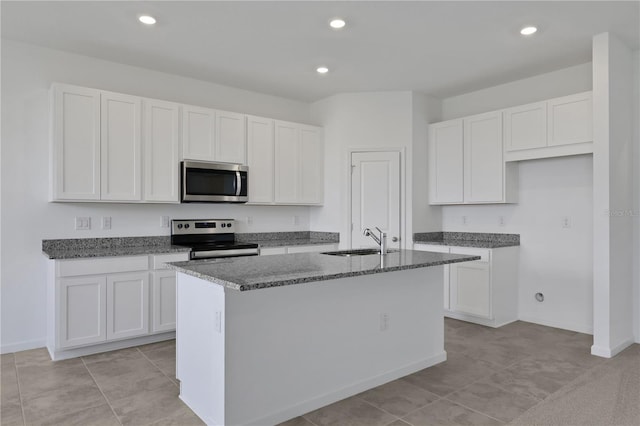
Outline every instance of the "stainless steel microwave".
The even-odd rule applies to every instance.
[[[182,203],[191,202],[219,202],[244,203],[248,201],[248,167],[243,165],[226,163],[191,161],[182,161],[181,166],[181,199]]]

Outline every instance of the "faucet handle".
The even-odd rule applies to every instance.
[[[375,228],[379,233],[381,235],[386,235],[386,233],[382,231],[379,227],[375,227]]]

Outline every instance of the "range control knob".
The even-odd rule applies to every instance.
[[[189,224],[185,224],[184,227],[186,229],[187,229],[191,226]]]
[[[183,225],[182,224],[178,224],[177,227],[178,229],[182,229],[183,227]]]
[[[226,225],[227,224],[223,223],[221,225],[222,228],[226,227]]]
[[[228,222],[227,227],[232,227],[232,225],[233,224],[229,223]]]

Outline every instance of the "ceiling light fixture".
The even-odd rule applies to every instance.
[[[156,23],[156,19],[151,16],[147,15],[143,15],[138,18],[140,22],[145,24],[148,25],[152,25]]]
[[[346,24],[346,23],[343,19],[339,18],[333,18],[329,23],[330,26],[334,29],[342,29]]]
[[[520,34],[526,36],[532,35],[533,34],[537,32],[537,28],[534,26],[526,26],[520,30]]]
[[[323,66],[319,67],[315,70],[320,74],[324,74],[328,73],[329,69],[327,67]]]

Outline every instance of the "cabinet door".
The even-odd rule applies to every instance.
[[[320,129],[313,127],[304,126],[300,128],[299,139],[299,152],[300,158],[299,177],[300,181],[299,188],[299,202],[305,204],[322,204],[323,200],[324,152]]]
[[[144,157],[145,161],[144,198],[147,201],[179,203],[179,105],[167,102],[147,99],[144,102]]]
[[[52,142],[52,186],[50,196],[51,200],[100,200],[100,94],[97,90],[65,85],[53,85],[52,90],[53,101],[52,116],[53,133]]]
[[[547,106],[546,102],[540,102],[507,109],[504,112],[504,136],[505,152],[529,149],[547,147]]]
[[[450,309],[453,311],[485,318],[492,319],[491,310],[491,290],[489,264],[484,262],[467,262],[450,265]]]
[[[430,203],[434,204],[451,203],[462,203],[464,199],[463,186],[463,169],[464,165],[463,152],[463,120],[452,120],[445,122],[430,125],[429,138],[429,165]]]
[[[216,111],[216,118],[215,161],[226,162],[241,164],[246,164],[246,116],[242,114],[220,111]]]
[[[127,274],[115,274],[107,276],[107,339],[117,339],[137,336],[147,334],[149,330],[149,272],[139,272]]]
[[[141,201],[141,185],[142,181],[141,170],[142,166],[141,153],[141,99],[137,97],[105,92],[101,92],[101,199],[117,201]]]
[[[586,92],[578,94],[555,99],[548,101],[548,142],[549,146],[573,144],[589,142],[593,141],[592,92]]]
[[[216,112],[215,110],[185,105],[182,108],[182,121],[183,137],[182,141],[183,147],[183,158],[193,160],[214,161],[215,157],[215,130]]]
[[[502,126],[501,113],[496,111],[491,113],[483,114],[464,119],[464,163],[465,177],[464,181],[465,195],[465,202],[469,203],[478,202],[482,203],[501,202],[504,198],[504,182],[503,178],[504,172]]]
[[[106,340],[106,278],[102,276],[83,276],[83,277],[59,279],[57,283],[58,289],[57,308],[58,347],[62,348],[78,346],[103,342]]]
[[[251,116],[247,118],[247,148],[249,172],[248,177],[248,194],[250,203],[273,203],[274,199],[274,143],[273,120],[259,117]]]
[[[280,203],[297,203],[299,190],[299,159],[300,157],[298,140],[299,134],[298,126],[292,123],[275,122],[275,202]]]
[[[161,332],[172,331],[176,329],[176,272],[172,270],[152,271],[151,299],[152,301],[152,312],[151,333]]]

